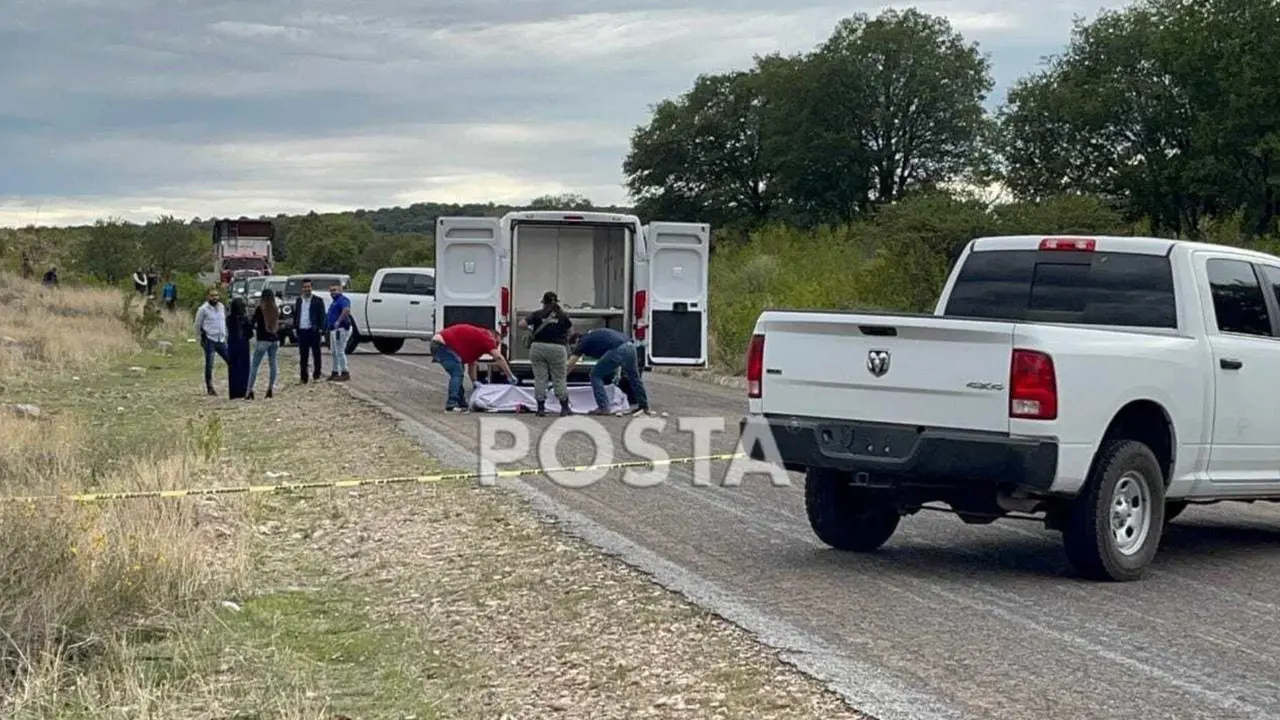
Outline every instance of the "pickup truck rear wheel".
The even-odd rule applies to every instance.
[[[882,546],[895,532],[901,516],[897,508],[884,494],[851,485],[848,474],[826,469],[810,469],[806,474],[806,510],[811,527],[820,540],[838,550],[856,552],[871,552]]]
[[[1110,440],[1101,451],[1084,491],[1073,503],[1064,530],[1064,543],[1068,558],[1077,571],[1088,579],[1110,581],[1132,581],[1140,579],[1157,552],[1164,525],[1165,509],[1163,473],[1155,456],[1145,444],[1131,440]]]
[[[394,354],[402,348],[405,342],[404,338],[390,338],[376,337],[372,339],[372,343],[377,350],[383,354]]]

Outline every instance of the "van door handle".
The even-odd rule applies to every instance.
[[[1243,362],[1237,359],[1229,358],[1221,358],[1219,362],[1221,368],[1227,370],[1240,370],[1243,366]]]
[[[377,298],[373,299],[371,299],[371,302],[376,303],[381,303],[383,299]]]
[[[419,301],[410,301],[410,305],[419,305],[422,303]]]

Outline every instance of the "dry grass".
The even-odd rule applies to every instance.
[[[537,518],[513,495],[459,483],[266,495],[252,506],[231,496],[81,505],[66,502],[0,503],[0,625],[10,636],[1,649],[0,717],[15,720],[117,717],[134,719],[399,718],[473,720],[500,718],[854,718],[861,717],[741,631],[681,600],[615,559],[606,558]],[[0,494],[9,496],[415,474],[434,465],[392,421],[331,385],[285,385],[274,400],[249,403],[203,396],[199,358],[185,316],[168,320],[172,349],[143,351],[120,316],[121,296],[111,292],[42,289],[0,278],[0,333],[20,348],[21,380],[0,389],[0,403],[37,403],[40,418],[20,417],[0,405]]]
[[[122,648],[142,638],[158,637],[212,604],[232,589],[248,563],[240,533],[245,503],[146,501],[98,505],[59,501],[5,501],[0,507],[0,717],[62,716],[60,709],[73,702],[82,704],[88,695],[114,697],[139,681],[117,662]],[[140,353],[139,343],[121,320],[122,296],[114,291],[67,289],[54,290],[0,275],[0,372],[11,384],[0,392],[5,404],[0,410],[0,492],[7,498],[125,489],[167,489],[202,482],[226,482],[234,472],[203,457],[197,443],[155,443],[149,436],[166,431],[158,425],[127,439],[111,434],[112,423],[97,422],[74,408],[94,387],[72,374],[99,375]],[[15,404],[39,406],[39,415],[14,410]]]
[[[122,305],[121,294],[114,290],[47,289],[39,284],[0,274],[0,307],[5,308],[0,319],[0,377],[24,379],[89,367],[129,355],[138,349],[138,344],[119,319]]]

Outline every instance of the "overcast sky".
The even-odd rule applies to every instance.
[[[576,192],[602,203],[626,201],[620,169],[632,128],[647,121],[650,104],[685,90],[698,73],[749,67],[754,54],[807,50],[827,37],[839,19],[856,11],[877,12],[887,5],[794,0],[361,0],[0,0],[0,226],[81,223],[110,215],[142,222],[162,213],[200,217],[384,207],[422,202],[523,202],[545,193]],[[997,86],[991,105],[999,104],[1009,83],[1063,48],[1074,13],[1093,17],[1105,0],[957,0],[915,3],[924,11],[943,15],[992,57]]]

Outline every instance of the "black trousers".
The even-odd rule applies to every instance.
[[[314,367],[311,377],[318,380],[322,375],[321,354],[321,332],[315,329],[297,329],[296,334],[300,363],[301,376],[304,381],[308,378],[309,360],[311,360]]]

